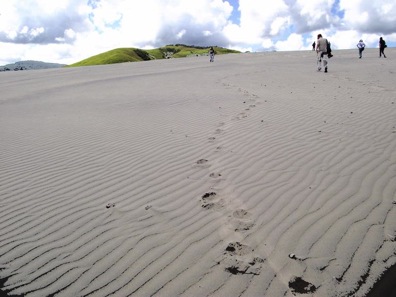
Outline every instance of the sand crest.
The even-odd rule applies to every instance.
[[[8,294],[31,296],[235,296],[365,296],[384,272],[396,263],[396,88],[395,80],[396,49],[387,48],[387,59],[379,59],[377,49],[367,49],[360,61],[355,50],[335,51],[329,62],[329,73],[317,72],[315,52],[277,52],[217,56],[214,63],[203,57],[77,68],[1,73],[0,126],[0,289]]]

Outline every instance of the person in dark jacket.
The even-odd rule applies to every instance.
[[[386,57],[384,51],[384,50],[387,46],[385,40],[381,37],[380,36],[379,43],[379,55],[380,59],[382,54],[384,57],[385,59]]]
[[[210,47],[209,54],[210,58],[210,62],[214,62],[215,51],[214,51],[213,47]]]

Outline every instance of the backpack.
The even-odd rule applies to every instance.
[[[331,54],[332,51],[331,48],[331,44],[328,40],[327,42],[327,52],[328,58],[330,58],[334,55]]]

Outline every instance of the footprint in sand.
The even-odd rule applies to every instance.
[[[222,134],[224,130],[220,129],[216,129],[215,134]]]
[[[217,139],[214,137],[210,137],[208,138],[209,142],[213,142]]]
[[[254,227],[255,224],[254,224],[253,220],[250,219],[251,215],[249,212],[243,209],[239,209],[234,211],[232,215],[229,219],[229,223],[234,231],[239,232],[247,231]]]
[[[224,271],[236,275],[243,274],[260,275],[264,259],[254,254],[254,249],[247,245],[237,242],[230,242],[226,248],[218,263],[224,265]],[[241,208],[235,210],[229,209],[228,202],[220,197],[217,193],[212,191],[213,192],[207,192],[201,196],[201,205],[203,209],[211,210],[228,213],[228,220],[227,224],[229,228],[233,230],[233,232],[243,232],[249,230],[254,227],[255,224],[251,218],[252,214],[245,209]],[[221,177],[220,173],[213,172],[208,175],[212,178],[217,179]]]
[[[225,254],[233,256],[243,256],[253,252],[253,248],[247,245],[245,245],[239,242],[232,242],[230,243],[229,243],[225,250]]]
[[[216,197],[218,195],[214,192],[208,192],[203,195],[202,195],[201,199],[202,205],[201,203],[202,208],[207,209],[219,210],[225,206],[225,202],[223,199]]]
[[[224,264],[225,268],[224,270],[235,275],[240,274],[246,274],[259,275],[262,267],[262,263],[264,263],[264,259],[254,255],[254,249],[247,245],[245,245],[239,242],[232,242],[225,248],[225,252],[223,254],[223,258],[218,262]]]
[[[106,206],[107,210],[109,208],[115,207],[115,203],[108,203]]]
[[[251,217],[251,213],[243,209],[237,209],[232,212],[232,214],[228,216],[227,220],[227,224],[229,228],[236,232],[243,232],[252,229],[255,225]],[[233,210],[229,210],[224,199],[218,197],[217,192],[208,192],[201,196],[201,203],[202,208],[207,209],[216,210],[218,211],[226,209],[228,213],[228,211],[232,211]],[[216,178],[222,177],[220,173],[211,173],[209,177]]]
[[[232,120],[240,120],[247,117],[246,113],[242,112],[244,113],[240,113],[232,118]]]
[[[212,174],[211,172],[209,176],[214,179],[216,179],[222,176],[220,173],[217,173],[213,172]]]
[[[306,281],[300,277],[293,277],[289,282],[289,287],[294,295],[294,293],[303,294],[313,293],[315,292],[317,288],[312,284]]]
[[[200,159],[192,166],[195,167],[202,168],[206,168],[210,167],[209,161],[206,159]]]
[[[217,195],[216,192],[209,192],[205,193],[203,196],[202,194],[202,199],[211,200],[213,200],[216,195]]]
[[[256,104],[249,104],[249,105],[245,110],[245,111],[249,111],[251,108],[255,108],[256,106]],[[244,103],[246,103],[245,101]]]
[[[205,159],[199,159],[196,163],[200,165],[205,164],[209,161]]]
[[[216,135],[222,134],[223,132],[223,130],[221,129],[216,129],[214,133]],[[213,143],[216,139],[217,138],[213,136],[208,138],[209,142]]]
[[[233,217],[239,219],[243,219],[248,218],[252,215],[249,212],[243,209],[238,209],[233,212]]]

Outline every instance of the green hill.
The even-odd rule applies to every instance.
[[[177,45],[169,45],[156,49],[144,50],[136,48],[120,48],[111,50],[88,58],[76,63],[68,65],[72,67],[83,66],[99,65],[119,63],[145,61],[158,59],[177,58],[192,56],[206,55],[208,52],[210,47],[187,46],[188,45],[175,44]],[[215,52],[216,54],[239,53],[239,51],[218,47],[214,47]]]

